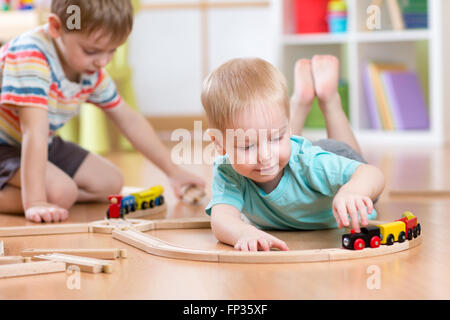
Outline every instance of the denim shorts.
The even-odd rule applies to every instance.
[[[73,143],[65,141],[59,137],[55,136],[48,148],[48,160],[72,178],[73,178],[81,165],[89,153],[88,151]],[[19,169],[21,164],[21,149],[20,147],[5,145],[0,145],[0,190],[4,188],[7,183]]]

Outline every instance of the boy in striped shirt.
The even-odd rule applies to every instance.
[[[53,0],[47,24],[20,36],[0,48],[0,212],[18,213],[23,212],[28,220],[36,222],[58,222],[68,219],[68,209],[76,202],[104,201],[109,194],[119,193],[123,185],[123,178],[119,169],[102,157],[90,153],[78,146],[54,136],[54,132],[63,126],[73,117],[77,115],[82,102],[89,102],[102,109],[123,134],[129,139],[136,149],[168,175],[177,196],[181,197],[181,187],[190,184],[204,189],[204,181],[172,164],[168,150],[164,147],[147,121],[122,100],[113,82],[103,68],[111,61],[117,47],[124,43],[132,30],[133,20],[133,10],[130,0]],[[73,12],[79,12],[80,26],[73,25]],[[75,7],[78,11],[68,10]]]

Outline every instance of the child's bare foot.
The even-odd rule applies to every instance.
[[[339,93],[338,92],[339,70],[339,61],[336,57],[328,55],[318,55],[313,57],[312,62],[312,69],[316,94],[319,101],[319,106],[323,113],[325,121],[329,140],[330,139],[344,142],[351,146],[355,151],[361,154],[361,150],[352,130],[351,126],[343,110]]]
[[[299,59],[296,63],[294,71],[294,93],[291,100],[292,107],[302,107],[310,109],[315,96],[313,75],[312,72],[312,64],[311,60],[303,59]]]
[[[313,101],[315,97],[314,83],[312,71],[312,65],[311,60],[301,59],[296,62],[294,73],[294,93],[291,99],[291,112],[292,110],[291,123],[292,133],[300,136],[307,116],[311,110]]]
[[[25,216],[27,220],[37,223],[45,222],[49,223],[50,222],[58,222],[67,220],[69,216],[68,210],[48,203],[38,203],[29,208],[25,212]]]
[[[312,60],[312,70],[314,81],[315,91],[320,103],[322,109],[330,104],[335,105],[335,99],[339,97],[338,91],[339,71],[339,61],[336,57],[329,55],[315,55]]]

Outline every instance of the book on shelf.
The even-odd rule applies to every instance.
[[[428,0],[401,0],[399,2],[403,15],[404,22],[407,29],[428,28]]]
[[[367,64],[363,70],[362,78],[363,82],[363,89],[364,91],[368,116],[371,128],[376,129],[382,129],[382,125],[381,120],[380,113],[378,109],[378,106],[371,78],[370,70]]]
[[[415,72],[406,71],[404,72],[389,71],[387,72],[382,72],[381,77],[386,94],[389,107],[390,107],[395,125],[398,130],[420,130],[429,129],[430,123],[425,99],[418,76]]]
[[[405,65],[392,63],[383,63],[369,62],[363,70],[363,84],[366,101],[367,112],[370,124],[373,129],[396,130],[428,130],[430,125],[427,106],[422,88],[418,76],[415,72],[409,71]]]
[[[392,25],[393,30],[404,30],[405,28],[405,23],[403,19],[402,11],[400,6],[398,0],[387,0],[388,9]]]
[[[324,129],[326,126],[324,117],[322,112],[319,107],[317,97],[313,102],[311,110],[307,118],[305,123],[305,127],[311,129]],[[347,81],[343,80],[339,80],[338,90],[341,100],[341,104],[344,111],[348,119],[349,117],[349,90]]]
[[[373,0],[372,4],[380,6],[382,3],[386,3],[386,7],[391,21],[392,29],[398,31],[408,29],[428,28],[428,0]]]
[[[373,89],[374,91],[381,120],[382,126],[385,130],[395,130],[395,126],[393,120],[390,108],[389,109],[387,98],[381,80],[380,73],[384,71],[393,70],[402,71],[407,70],[405,66],[401,64],[379,63],[371,62],[368,66]]]

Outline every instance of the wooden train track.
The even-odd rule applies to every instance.
[[[189,229],[210,228],[210,218],[185,218],[180,219],[143,220],[133,219],[124,220],[120,219],[103,220],[90,223],[73,225],[69,224],[37,226],[0,228],[0,237],[17,236],[89,232],[111,234],[113,238],[153,255],[170,258],[199,261],[235,263],[295,263],[333,261],[364,258],[380,256],[408,250],[421,244],[422,240],[421,236],[409,241],[388,246],[384,245],[377,248],[366,248],[358,251],[337,248],[306,250],[256,252],[245,252],[230,250],[203,250],[183,247],[169,243],[158,238],[144,233],[145,231],[167,229],[175,230],[180,229]],[[381,220],[372,223],[380,224]]]
[[[187,248],[171,244],[158,238],[132,229],[124,230],[115,229],[112,233],[114,238],[146,252],[150,254],[170,258],[199,261],[237,263],[291,263],[333,261],[372,257],[390,254],[411,249],[421,243],[421,237],[401,243],[396,243],[390,246],[381,246],[375,249],[369,248],[357,251],[338,248],[306,250],[279,251],[257,252],[245,252],[229,250],[204,250]],[[180,225],[171,229],[183,229],[184,225]]]

